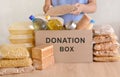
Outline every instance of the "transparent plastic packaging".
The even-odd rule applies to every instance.
[[[0,53],[1,59],[21,59],[29,57],[29,53],[27,49],[23,46],[16,45],[10,44],[4,44],[6,45],[2,45],[0,49]]]
[[[93,38],[94,43],[102,43],[109,42],[113,41],[118,40],[117,36],[114,34],[110,35],[95,35]]]
[[[30,34],[26,35],[13,35],[9,36],[9,39],[11,43],[16,44],[31,43],[35,44],[34,43],[34,36]]]
[[[32,65],[32,61],[31,58],[25,58],[21,59],[4,59],[0,60],[0,68],[6,68],[19,67],[27,67]]]
[[[35,45],[31,43],[24,43],[22,44],[14,44],[17,45],[24,46],[26,49],[27,47],[28,52],[29,50],[30,57],[32,54],[32,49]]]
[[[64,30],[64,28],[61,22],[57,19],[52,19],[48,20],[48,23],[47,24],[50,30]]]
[[[21,35],[30,34],[34,34],[34,29],[32,25],[32,23],[28,22],[19,22],[11,24],[11,27],[10,25],[9,30],[10,34],[15,35]]]
[[[93,29],[94,34],[93,39],[94,47],[93,48],[94,52],[93,53],[94,57],[94,61],[99,62],[109,62],[116,61],[120,61],[120,53],[119,52],[120,44],[117,42],[118,38],[115,34],[114,29],[109,25],[101,25],[103,26],[98,26],[94,27],[94,31]]]
[[[25,47],[21,45],[8,44],[4,44],[0,46],[0,57],[1,55],[0,60],[0,76],[5,75],[14,74],[25,73],[33,71],[34,69],[32,66],[32,60],[31,59],[28,51],[26,47],[25,49]]]
[[[27,73],[31,72],[35,70],[33,66],[29,66],[31,67],[27,67],[15,68],[1,68],[0,71],[0,76],[6,75],[10,75],[23,73]]]
[[[35,31],[42,30],[48,30],[47,22],[40,18],[37,18],[32,15],[28,18],[32,21]]]
[[[29,50],[27,51],[31,51],[31,50],[34,46],[34,44],[30,43],[24,43],[22,44],[14,44],[16,45],[23,46]]]
[[[94,27],[94,35],[109,35],[114,34],[114,30],[111,25],[101,25],[103,26],[98,26]]]
[[[117,43],[110,42],[106,42],[108,43],[104,43],[96,44],[94,46],[94,50],[99,50],[97,51],[102,50],[115,50],[119,48],[120,47],[119,43],[115,42]]]
[[[118,50],[111,51],[107,50],[103,50],[105,51],[95,51],[93,52],[94,56],[101,57],[106,57],[119,56],[120,55]]]
[[[120,61],[120,56],[116,56],[114,57],[94,57],[94,61],[97,62],[113,62]]]

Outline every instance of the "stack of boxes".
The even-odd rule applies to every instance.
[[[34,29],[32,25],[32,23],[28,22],[19,22],[17,23],[13,23],[9,28],[9,30],[10,34],[9,39],[12,44],[23,45],[30,51],[31,54],[31,48],[34,47]]]
[[[46,68],[49,67],[49,66],[54,64],[54,60],[53,49],[53,45],[39,45],[41,46],[37,46],[32,49],[32,53],[33,65],[37,70],[41,70]]]
[[[114,32],[113,28],[109,25],[104,25],[101,27],[96,27],[94,30],[94,35],[93,39],[94,41],[94,48],[93,46],[94,53],[93,51],[94,57],[94,61],[100,62],[98,61],[102,62],[115,61],[120,61],[119,47],[119,43],[117,41],[117,37]]]

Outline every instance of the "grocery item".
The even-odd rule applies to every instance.
[[[34,71],[34,67],[32,66],[28,66],[30,67],[25,67],[13,68],[0,68],[0,76],[6,75],[15,74],[26,73]]]
[[[23,59],[4,59],[0,60],[0,68],[5,68],[18,67],[24,67],[31,66],[32,65],[32,61],[31,58],[25,58]]]
[[[47,15],[41,15],[39,14],[34,16],[36,16],[36,18],[39,18],[47,22],[48,22],[48,20],[52,19],[56,19],[61,22],[62,25],[64,25],[64,19],[61,17],[54,17]]]
[[[87,25],[85,29],[88,30],[92,30],[95,23],[95,20],[92,19],[88,25]]]
[[[11,35],[10,34],[9,39],[12,44],[18,44],[29,43],[33,43],[34,45],[34,36],[31,34],[27,34],[29,35]]]
[[[116,56],[114,57],[94,57],[94,61],[99,62],[113,62],[120,61],[120,56]]]
[[[94,22],[95,24],[95,21],[90,18],[92,17],[90,17],[86,14],[84,14],[82,18],[77,24],[77,25],[76,29],[79,30],[88,30],[92,29],[93,25]]]
[[[32,53],[32,48],[34,47],[33,43],[24,43],[22,44],[13,44],[15,45],[24,46],[26,49],[27,47],[28,52],[29,50],[30,57]]]
[[[53,54],[53,45],[48,45],[44,44],[46,45],[41,45],[33,48],[32,51],[32,57],[33,59],[37,59],[41,60],[49,56],[52,56]]]
[[[107,62],[116,61],[120,61],[120,57],[119,48],[120,46],[118,42],[117,41],[118,39],[114,32],[114,29],[109,25],[102,25],[104,26],[95,27],[93,31],[94,33],[93,39],[94,45],[93,49],[94,61],[101,62]]]
[[[13,44],[16,45],[23,46],[26,47],[30,52],[31,50],[31,49],[35,46],[31,43],[25,43],[21,44]]]
[[[20,44],[24,46],[31,52],[31,49],[34,45],[34,28],[31,22],[16,22],[12,24],[11,24],[9,28],[10,36],[9,37],[10,43],[18,45],[20,45]]]
[[[29,34],[33,34],[34,33],[34,29],[31,22],[18,22],[11,24],[11,26],[9,28],[9,30],[10,34],[15,35],[20,35]]]
[[[112,42],[108,42],[106,43],[102,43],[98,44],[100,43],[94,45],[94,50],[115,50],[119,48],[119,44],[116,42],[117,43]]]
[[[60,17],[52,17],[48,16],[47,20],[51,20],[54,19],[58,20],[61,24],[63,27],[64,23],[64,19]]]
[[[52,19],[48,20],[48,23],[47,24],[50,30],[63,30],[64,28],[61,22],[57,19]]]
[[[110,50],[104,50],[102,51],[95,51],[93,52],[94,56],[101,57],[105,57],[106,55],[106,57],[119,56],[120,55],[118,50],[108,51]]]
[[[43,44],[45,45],[41,45],[33,48],[32,51],[33,67],[34,66],[37,70],[41,70],[47,68],[49,66],[54,64],[54,60],[53,51],[53,45]]]
[[[54,56],[50,56],[48,57],[47,57],[41,60],[35,59],[33,59],[33,65],[37,70],[41,70],[46,68],[54,64]]]
[[[2,59],[21,59],[29,57],[29,54],[26,48],[22,46],[10,44],[4,44],[6,45],[2,45],[0,49],[0,54]]]
[[[116,41],[118,39],[116,35],[114,34],[110,34],[112,35],[94,35],[93,39],[94,43],[103,43],[112,41]]]
[[[108,35],[115,34],[114,29],[110,26],[112,25],[103,25],[95,27],[94,28],[94,35]]]
[[[32,61],[31,59],[28,50],[24,46],[20,46],[20,45],[14,45],[14,44],[4,44],[4,45],[1,45],[1,47],[0,47],[0,56],[2,57],[0,58],[0,75],[4,75],[4,74],[7,74],[10,73],[9,69],[10,70],[10,68],[13,68],[13,70],[11,69],[11,73],[14,72],[16,73],[14,70],[18,68],[21,68],[22,69],[21,67],[26,67],[26,68],[23,69],[24,70],[26,69],[26,72],[27,72],[27,69],[26,69],[27,67],[31,67],[32,64]],[[6,73],[5,70],[8,70],[8,72]],[[28,70],[29,71],[29,70]],[[3,72],[4,71],[4,72]]]
[[[59,16],[70,13],[71,12],[77,9],[75,8],[77,7],[71,6],[73,5],[65,4],[67,5],[62,5],[54,7],[52,7],[47,11],[46,15],[53,16]]]
[[[76,29],[76,23],[72,22],[70,22],[66,24],[65,27],[67,30],[72,30]]]
[[[64,19],[60,17],[52,17],[48,15],[47,16],[43,15],[40,15],[36,17],[42,19],[45,21],[46,21],[48,29],[49,30],[60,30],[64,29],[63,24],[64,26]]]
[[[47,25],[47,22],[40,18],[36,18],[32,15],[28,18],[31,20],[32,20],[34,28],[36,31],[39,30],[48,30],[49,29]]]

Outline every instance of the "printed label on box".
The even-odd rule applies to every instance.
[[[92,41],[92,30],[50,30],[52,31],[40,30],[42,31],[37,31],[35,32],[35,36],[36,46],[38,46],[44,44],[50,44],[54,45],[54,51],[55,61],[58,62],[64,62],[62,63],[69,62],[92,62],[93,60],[93,51],[92,46],[93,48]]]

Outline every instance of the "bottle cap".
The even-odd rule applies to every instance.
[[[50,20],[51,17],[48,15],[44,17],[48,20]]]
[[[32,14],[29,18],[30,20],[34,20],[35,18]]]
[[[95,23],[95,20],[91,19],[90,22],[91,23]]]

